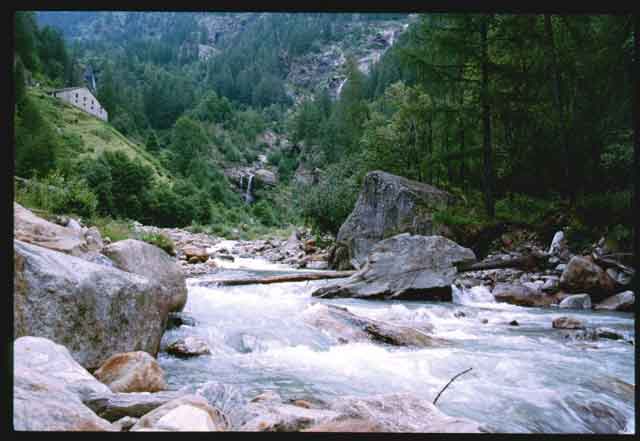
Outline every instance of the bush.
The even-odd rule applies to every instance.
[[[77,177],[65,178],[61,173],[56,171],[41,179],[34,178],[23,188],[17,191],[16,200],[26,206],[37,208],[56,214],[72,214],[84,217],[91,217],[95,214],[98,203],[98,198],[91,190],[85,180]]]
[[[94,216],[87,221],[87,225],[94,226],[100,231],[102,238],[108,237],[113,242],[133,238],[133,229],[132,224],[128,221],[115,219],[108,217],[104,217]]]
[[[154,245],[162,249],[170,255],[175,256],[176,255],[174,242],[170,238],[163,234],[157,233],[145,233],[140,236],[140,240],[141,240],[152,245]]]
[[[103,127],[99,128],[93,129],[89,132],[106,142],[110,141],[113,137],[113,135],[110,130],[107,129]]]

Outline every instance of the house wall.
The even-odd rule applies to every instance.
[[[105,121],[108,121],[108,115],[106,111],[88,89],[84,88],[75,89],[60,91],[55,93],[55,96],[79,108],[92,115]]]

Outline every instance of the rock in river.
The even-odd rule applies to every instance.
[[[347,297],[374,299],[440,300],[451,301],[452,295],[451,285],[457,272],[455,264],[475,261],[474,252],[442,236],[423,236],[404,233],[379,242],[372,248],[365,266],[345,281],[318,289],[311,295],[324,298]]]
[[[591,309],[592,305],[590,297],[588,294],[577,294],[575,295],[571,295],[567,297],[560,302],[558,306],[561,308],[578,309]]]
[[[585,327],[584,323],[581,321],[572,317],[564,316],[557,318],[553,320],[552,325],[553,328],[562,329],[584,329]]]
[[[116,354],[105,361],[99,369],[94,372],[96,378],[107,385],[114,392],[154,392],[166,389],[166,384],[164,378],[164,372],[155,359],[147,353],[142,351]]]
[[[82,366],[90,370],[98,368],[108,357],[115,353],[142,350],[154,355],[158,352],[161,338],[165,328],[171,300],[156,282],[135,274],[85,261],[79,258],[20,241],[14,239],[14,338],[30,335],[48,338],[65,346]]]
[[[187,395],[171,401],[157,408],[151,412],[141,417],[137,423],[129,431],[145,431],[149,430],[156,431],[219,431],[228,429],[228,424],[226,419],[222,412],[210,405],[205,398],[197,395]]]
[[[579,256],[574,256],[569,262],[563,272],[560,281],[560,286],[569,292],[576,293],[590,293],[593,300],[599,301],[615,293],[615,281],[600,267],[591,260],[591,259]]]
[[[375,243],[393,235],[405,232],[422,235],[431,235],[437,233],[432,221],[432,214],[436,209],[445,206],[453,200],[453,196],[435,187],[381,171],[372,171],[367,174],[364,180],[363,187],[353,210],[338,232],[337,242],[347,245],[353,267],[359,268],[366,263],[367,256]]]
[[[343,343],[358,341],[374,341],[399,346],[407,346],[428,347],[440,343],[444,343],[442,339],[432,337],[426,333],[433,330],[433,326],[426,326],[421,330],[406,326],[402,326],[358,316],[350,312],[346,308],[316,303],[312,305],[303,312],[303,319],[308,323],[326,332],[337,340]]]
[[[634,311],[635,300],[634,291],[625,291],[612,296],[607,298],[601,302],[595,305],[595,309],[600,310],[608,310],[629,311]]]
[[[210,354],[211,352],[206,342],[198,337],[189,336],[182,339],[177,340],[169,344],[166,349],[166,352],[172,355],[183,358],[193,357],[196,356]]]
[[[109,245],[103,249],[103,253],[113,261],[118,268],[155,280],[161,285],[167,296],[171,297],[170,311],[182,311],[187,300],[187,291],[185,278],[177,262],[164,251],[158,247],[139,240],[127,239]]]

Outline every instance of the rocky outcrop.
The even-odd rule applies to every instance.
[[[352,265],[358,269],[365,264],[367,256],[375,243],[392,236],[406,232],[426,236],[438,233],[432,221],[432,215],[434,211],[452,202],[454,198],[449,194],[432,186],[380,171],[372,171],[365,176],[363,187],[353,210],[338,232],[337,241],[347,247]]]
[[[257,184],[264,186],[275,186],[277,183],[277,175],[273,172],[266,169],[259,169],[255,171],[255,179]]]
[[[187,358],[202,355],[212,354],[206,342],[198,337],[189,336],[182,339],[177,340],[169,344],[166,349],[166,353],[182,358]]]
[[[171,401],[157,408],[151,412],[141,417],[137,423],[129,431],[144,431],[148,430],[159,431],[219,431],[228,429],[228,423],[221,411],[211,406],[203,397],[196,395],[187,395]]]
[[[592,305],[590,297],[588,294],[577,294],[575,295],[571,295],[567,297],[560,302],[558,306],[561,308],[578,309],[591,309]]]
[[[340,297],[349,297],[375,299],[451,300],[451,285],[457,272],[455,264],[475,261],[475,256],[473,252],[442,236],[422,236],[405,233],[379,242],[372,248],[365,266],[344,282],[321,288],[313,292],[313,296],[329,298]]]
[[[303,312],[303,321],[326,332],[341,343],[346,343],[358,341],[373,341],[396,346],[405,346],[428,347],[443,343],[442,339],[432,337],[427,333],[433,331],[433,326],[425,325],[420,329],[388,323],[359,316],[349,312],[347,308],[317,303],[312,305]]]
[[[87,369],[95,369],[111,355],[115,353],[142,350],[153,355],[157,353],[165,327],[171,301],[157,283],[141,276],[89,262],[79,258],[34,245],[14,240],[14,338],[30,335],[48,338],[68,348],[75,360]]]
[[[81,256],[90,251],[89,245],[83,236],[82,231],[74,228],[67,228],[48,221],[37,216],[29,210],[14,202],[14,238],[18,240],[75,256]]]
[[[164,372],[153,357],[147,353],[142,351],[137,351],[133,352],[123,353],[116,354],[110,357],[94,373],[95,377],[106,385],[114,392],[156,392],[166,389],[166,384],[164,378]]]
[[[139,240],[128,239],[106,246],[102,252],[111,259],[118,268],[157,281],[170,299],[170,311],[182,311],[187,300],[187,291],[185,278],[178,264],[163,250],[155,246]]]
[[[633,291],[626,291],[607,298],[601,302],[595,305],[594,309],[601,310],[609,310],[626,311],[631,312],[634,310],[635,302],[635,296]]]
[[[94,395],[103,395],[111,393],[110,389],[93,376],[77,362],[73,358],[67,348],[48,339],[39,337],[25,336],[15,340],[13,345],[14,373],[28,369],[48,377],[50,381],[59,383],[75,394],[83,401]]]
[[[593,300],[599,301],[615,293],[615,281],[600,267],[589,258],[578,256],[574,256],[569,262],[563,272],[560,281],[560,286],[569,292],[574,293],[586,293],[591,294]]]
[[[192,245],[188,245],[183,247],[181,251],[189,262],[190,263],[205,262],[209,259],[209,255],[205,248],[200,247]]]

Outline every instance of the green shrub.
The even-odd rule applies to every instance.
[[[105,141],[105,142],[109,142],[113,137],[113,135],[110,130],[107,129],[103,127],[99,127],[101,128],[96,128],[91,130],[90,133]]]
[[[84,217],[91,217],[95,214],[98,203],[98,198],[91,190],[85,180],[77,177],[65,178],[61,173],[56,171],[41,179],[35,178],[31,179],[30,183],[16,192],[16,200],[22,204],[30,207],[37,208],[56,214],[72,214]]]
[[[95,226],[100,231],[102,238],[108,237],[113,243],[121,240],[125,240],[133,237],[133,231],[132,224],[128,221],[113,219],[109,217],[104,217],[94,216],[93,218],[89,219],[87,223],[92,226]]]
[[[140,240],[145,242],[156,246],[162,249],[170,255],[175,256],[176,255],[174,242],[167,236],[163,234],[157,233],[145,233],[140,236]]]
[[[87,150],[82,136],[77,133],[73,132],[64,132],[61,137],[62,145],[68,149],[74,152],[79,152],[81,153]]]

